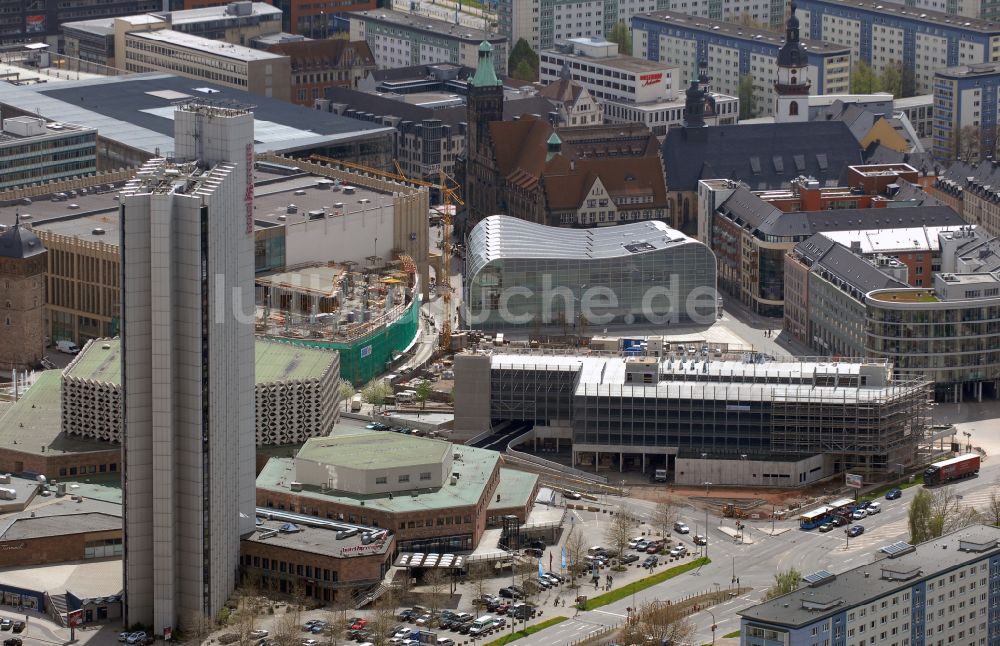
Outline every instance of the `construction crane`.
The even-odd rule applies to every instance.
[[[443,323],[439,341],[441,350],[450,352],[452,331],[452,311],[450,273],[452,254],[450,239],[452,224],[451,205],[464,206],[464,202],[458,194],[460,184],[443,170],[439,168],[439,183],[433,183],[408,177],[395,158],[393,163],[397,173],[390,173],[362,165],[315,154],[309,156],[309,161],[338,165],[345,169],[349,169],[387,179],[438,190],[443,208],[442,219],[443,224],[442,241],[441,272],[445,281],[438,280],[438,289],[442,290],[443,314]],[[448,186],[448,179],[453,184]]]

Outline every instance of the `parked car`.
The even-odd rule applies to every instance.
[[[707,545],[707,536],[700,534],[696,534],[693,539],[693,542],[697,545]]]
[[[860,525],[854,525],[846,530],[848,537],[855,537],[859,536],[864,533],[864,527]]]
[[[368,623],[367,619],[359,618],[352,623],[350,627],[353,630],[359,630],[364,628]],[[318,621],[314,621],[313,624],[320,623],[324,624],[327,622]]]
[[[645,551],[649,554],[655,554],[662,550],[662,544],[658,542],[651,542]]]
[[[531,557],[540,558],[544,555],[544,551],[541,549],[530,547],[524,550],[524,554]]]
[[[674,558],[682,557],[686,556],[687,552],[686,546],[682,545],[678,545],[670,550],[669,555]]]
[[[640,560],[640,557],[636,554],[628,554],[620,558],[622,564],[626,565]]]
[[[499,596],[503,598],[512,599],[520,598],[514,590],[509,586],[502,588],[498,591]]]
[[[533,540],[529,545],[529,547],[542,550],[546,549],[546,543],[541,540]]]
[[[875,514],[881,513],[881,504],[877,502],[870,502],[866,510],[866,511],[869,516]]]
[[[825,523],[819,526],[819,532],[825,533],[833,530],[835,526],[832,522],[828,523]]]
[[[902,497],[902,490],[898,488],[894,488],[885,493],[885,500],[894,500]]]
[[[130,633],[126,641],[129,646],[140,645],[145,643],[147,639],[147,634],[143,631],[138,631],[136,632]]]
[[[850,515],[853,520],[860,520],[864,519],[867,515],[866,509],[858,508]]]
[[[658,559],[656,555],[650,555],[643,561],[642,566],[645,567],[650,567],[658,565]]]
[[[12,627],[12,632],[16,633],[20,633],[24,631],[26,627],[26,623],[23,621],[15,621]]]
[[[579,500],[583,497],[580,493],[573,491],[568,491],[563,494],[564,498],[575,500]]]
[[[674,525],[674,531],[680,534],[687,534],[690,532],[690,528],[684,522],[677,521]]]
[[[839,527],[847,525],[849,522],[845,516],[841,515],[836,515],[831,522],[835,527]]]
[[[266,630],[262,629],[258,629],[250,632],[249,634],[251,638],[257,639],[261,639],[267,637],[270,633]]]
[[[310,639],[304,639],[301,641],[301,645],[304,646],[317,646],[320,644],[317,640],[309,638]]]
[[[643,539],[638,542],[634,548],[638,551],[645,551],[648,546],[650,541],[647,539]]]
[[[4,646],[23,646],[23,642],[20,638],[12,637],[7,639],[3,642]]]
[[[628,544],[629,548],[633,549],[637,548],[638,543],[644,540],[642,537],[637,537],[631,539]]]
[[[130,633],[128,632],[120,632],[118,637],[118,641],[123,643],[126,642]]]
[[[10,618],[0,618],[0,630],[4,631],[8,631],[11,629],[13,622]]]

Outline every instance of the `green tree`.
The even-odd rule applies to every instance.
[[[632,36],[628,26],[624,21],[619,21],[610,29],[606,37],[608,41],[613,42],[618,44],[619,53],[625,55],[632,56]]]
[[[778,572],[774,574],[774,585],[765,592],[764,597],[765,601],[787,594],[797,589],[802,576],[800,572],[794,568]]]
[[[740,112],[739,117],[741,120],[754,118],[756,114],[753,79],[752,75],[748,73],[741,78],[739,84],[738,96],[740,104]]]
[[[878,84],[882,91],[891,93],[894,97],[898,98],[902,97],[903,91],[903,66],[901,62],[895,62],[886,65],[881,74],[878,75]]]
[[[850,92],[858,94],[870,94],[879,91],[879,80],[870,65],[863,61],[858,61],[855,65],[851,75]]]
[[[421,410],[425,409],[427,400],[431,397],[433,390],[430,381],[424,380],[417,385],[415,392],[415,398],[420,404]]]
[[[343,402],[345,411],[346,411],[355,393],[354,385],[346,379],[341,379],[338,384],[338,394],[342,401]]]
[[[908,510],[908,524],[911,545],[924,542],[941,534],[935,532],[933,513],[933,496],[927,491],[922,489],[913,497]]]
[[[520,38],[512,49],[508,61],[508,69],[513,77],[522,80],[533,82],[538,80],[539,66],[539,59],[537,54],[523,38]],[[521,66],[523,62],[526,66]]]
[[[510,76],[515,79],[530,82],[537,80],[537,75],[526,60],[520,60],[515,68],[510,68]]]

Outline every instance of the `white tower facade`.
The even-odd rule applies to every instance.
[[[126,624],[152,624],[157,635],[204,616],[213,617],[229,597],[237,581],[240,538],[254,527],[254,389],[253,306],[253,113],[242,109],[222,108],[192,103],[178,107],[175,113],[175,147],[178,161],[149,160],[121,193],[122,286],[122,360],[125,406],[123,433]]]
[[[790,16],[786,26],[786,40],[779,52],[777,62],[777,79],[775,83],[776,99],[774,114],[775,122],[801,122],[808,121],[808,100],[810,85],[808,78],[808,60],[806,51],[800,40],[798,19],[795,14],[796,5],[792,3]]]

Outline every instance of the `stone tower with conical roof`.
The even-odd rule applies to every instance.
[[[800,40],[799,21],[795,14],[797,6],[792,2],[790,15],[786,25],[786,39],[779,51],[777,59],[777,79],[775,83],[776,101],[774,116],[775,122],[808,122],[808,98],[810,87],[808,76],[808,60],[807,53]]]
[[[489,122],[503,120],[503,86],[496,74],[493,58],[493,49],[489,42],[484,41],[480,44],[476,73],[468,81],[467,115],[465,198],[468,211],[468,227],[473,226],[484,218],[494,214],[496,182],[492,172],[492,143],[489,136]]]
[[[7,372],[13,369],[30,369],[39,365],[43,357],[45,340],[44,311],[45,275],[47,268],[47,251],[36,235],[28,228],[15,221],[14,225],[0,235],[0,371]],[[60,338],[72,339],[70,334]]]

